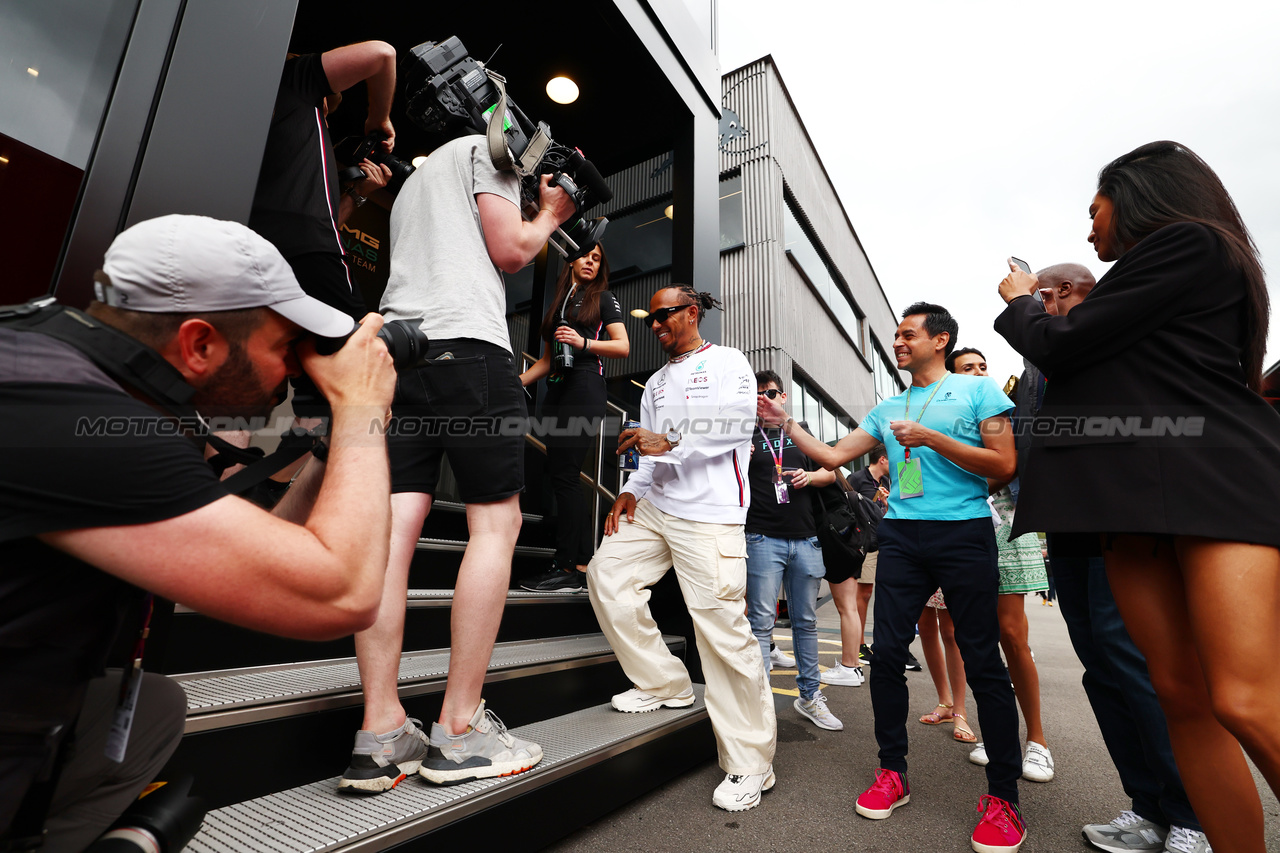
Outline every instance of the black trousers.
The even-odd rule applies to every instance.
[[[548,392],[542,410],[541,435],[547,446],[547,467],[557,504],[555,561],[563,568],[587,564],[593,555],[595,533],[588,511],[589,502],[579,475],[588,452],[593,451],[605,410],[606,390],[604,377],[584,367],[570,371],[560,382],[548,383]],[[611,451],[606,457],[610,462],[615,459]]]
[[[960,521],[883,519],[878,528],[879,547],[874,614],[875,630],[870,685],[880,766],[898,772],[907,771],[909,695],[904,670],[909,646],[915,635],[915,625],[928,598],[941,586],[955,629],[955,636],[965,664],[966,677],[977,704],[979,726],[990,761],[986,768],[990,795],[1018,803],[1017,781],[1022,771],[1018,715],[1013,688],[999,652],[997,549],[991,519],[987,517]]]

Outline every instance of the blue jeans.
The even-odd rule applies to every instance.
[[[1067,625],[1071,642],[1085,670],[1082,682],[1107,747],[1134,812],[1145,819],[1167,826],[1171,824],[1198,831],[1202,829],[1190,804],[1175,763],[1164,715],[1154,692],[1144,658],[1128,634],[1112,594],[1102,557],[1067,557],[1055,552],[1053,533],[1047,536],[1051,568],[1056,579],[1060,611]]]
[[[798,670],[797,683],[802,698],[812,699],[819,689],[818,649],[816,626],[816,603],[825,568],[817,538],[785,539],[747,532],[747,581],[746,590],[747,616],[753,633],[760,645],[764,661],[768,661],[772,633],[776,618],[779,590],[785,581],[793,638],[793,646]]]

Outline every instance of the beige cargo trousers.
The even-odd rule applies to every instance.
[[[619,531],[605,539],[587,568],[589,597],[598,620],[626,675],[640,690],[660,698],[673,698],[689,691],[693,683],[685,666],[666,646],[649,610],[650,588],[673,567],[691,617],[706,683],[705,700],[717,743],[720,767],[728,774],[765,774],[773,760],[776,743],[776,722],[771,690],[765,672],[759,645],[751,631],[745,613],[746,554],[743,525],[689,521],[666,514],[642,498],[637,504],[633,522],[619,520]]]

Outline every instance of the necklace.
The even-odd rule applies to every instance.
[[[676,363],[683,360],[689,355],[697,351],[705,345],[705,341],[698,337],[698,343],[690,349],[669,359],[670,363]]]

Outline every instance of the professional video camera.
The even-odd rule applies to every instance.
[[[377,165],[386,165],[391,172],[391,177],[384,189],[394,196],[398,193],[404,182],[416,169],[413,165],[384,150],[381,144],[388,137],[379,131],[375,131],[363,137],[352,136],[344,138],[334,146],[335,157],[339,162],[352,164],[347,168],[338,173],[339,184],[362,179],[366,176],[357,164],[366,159]]]
[[[487,135],[490,155],[496,168],[514,171],[521,179],[522,199],[537,208],[540,175],[551,174],[554,182],[573,198],[578,216],[565,230],[557,229],[565,245],[550,242],[568,262],[577,259],[592,250],[607,226],[607,218],[585,219],[582,214],[598,202],[611,200],[613,194],[595,167],[576,149],[555,142],[545,122],[534,125],[505,92],[506,79],[472,58],[457,36],[440,43],[425,42],[413,48],[402,64],[400,79],[404,81],[408,117],[418,126],[433,133],[464,129]]]

